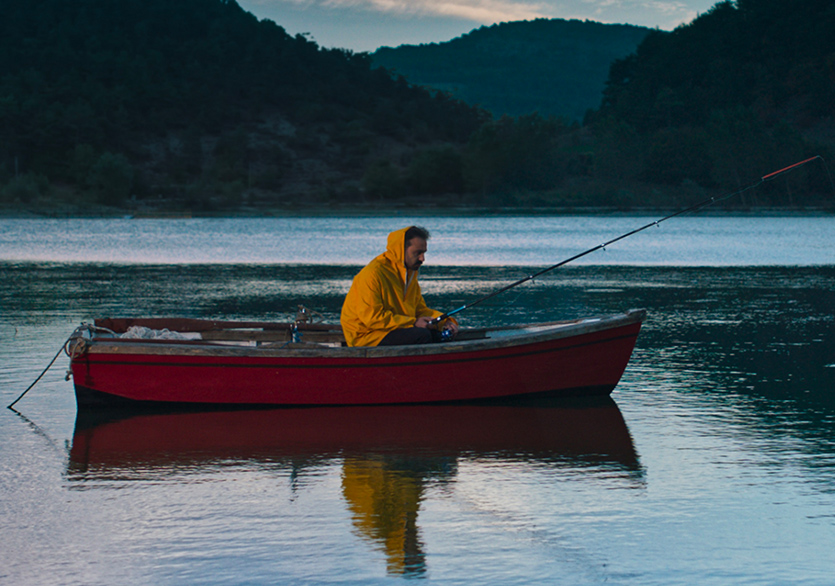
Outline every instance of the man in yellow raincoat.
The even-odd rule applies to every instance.
[[[370,346],[427,343],[441,339],[438,330],[430,327],[430,321],[443,313],[428,308],[424,301],[418,281],[418,272],[425,259],[429,234],[423,227],[412,226],[389,233],[386,252],[373,259],[355,278],[343,304],[341,315],[341,323],[348,346]],[[442,327],[455,335],[459,329],[457,323],[452,317],[442,322]]]

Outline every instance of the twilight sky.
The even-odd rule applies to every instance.
[[[710,9],[719,0],[416,0],[238,0],[239,5],[259,18],[273,20],[290,34],[308,33],[320,46],[345,48],[355,51],[372,51],[380,47],[447,41],[481,26],[502,22],[540,18],[585,19],[606,23],[632,24],[670,30],[680,24],[692,21],[697,15]]]

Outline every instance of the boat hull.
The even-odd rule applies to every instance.
[[[262,405],[366,405],[467,402],[536,396],[581,396],[608,395],[619,382],[633,350],[643,317],[643,312],[631,312],[618,318],[597,319],[530,335],[509,336],[505,339],[435,344],[424,347],[354,348],[291,351],[286,349],[267,350],[195,344],[125,342],[118,340],[85,341],[82,351],[76,350],[71,365],[79,407],[125,403],[163,404]]]

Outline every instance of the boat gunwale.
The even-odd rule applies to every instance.
[[[502,331],[505,335],[498,337],[446,342],[422,345],[361,347],[345,347],[311,343],[291,343],[250,346],[203,340],[159,340],[103,337],[79,338],[83,348],[75,359],[83,362],[90,354],[125,355],[141,355],[248,358],[323,358],[368,359],[402,357],[427,357],[516,348],[556,340],[600,332],[643,322],[647,312],[642,309],[633,309],[622,313],[567,321],[546,322],[489,328],[483,328],[477,331]],[[541,332],[527,332],[531,328],[543,328]],[[521,330],[519,334],[506,334],[514,329]]]

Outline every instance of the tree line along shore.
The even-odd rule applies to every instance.
[[[414,83],[394,70],[378,66],[370,54],[322,48],[306,37],[288,35],[277,23],[258,19],[231,0],[125,0],[115,3],[104,0],[11,0],[0,33],[0,213],[54,215],[278,214],[387,209],[543,210],[547,211],[672,209],[740,190],[768,173],[817,154],[822,159],[723,203],[730,210],[832,210],[835,193],[828,167],[835,139],[835,5],[817,0],[792,5],[787,0],[741,0],[719,3],[693,21],[670,32],[649,30],[632,53],[611,62],[600,101],[580,118],[549,113],[500,114],[464,101],[444,90]],[[508,26],[482,31],[500,45]],[[526,26],[542,28],[547,22],[513,23],[515,36]]]

